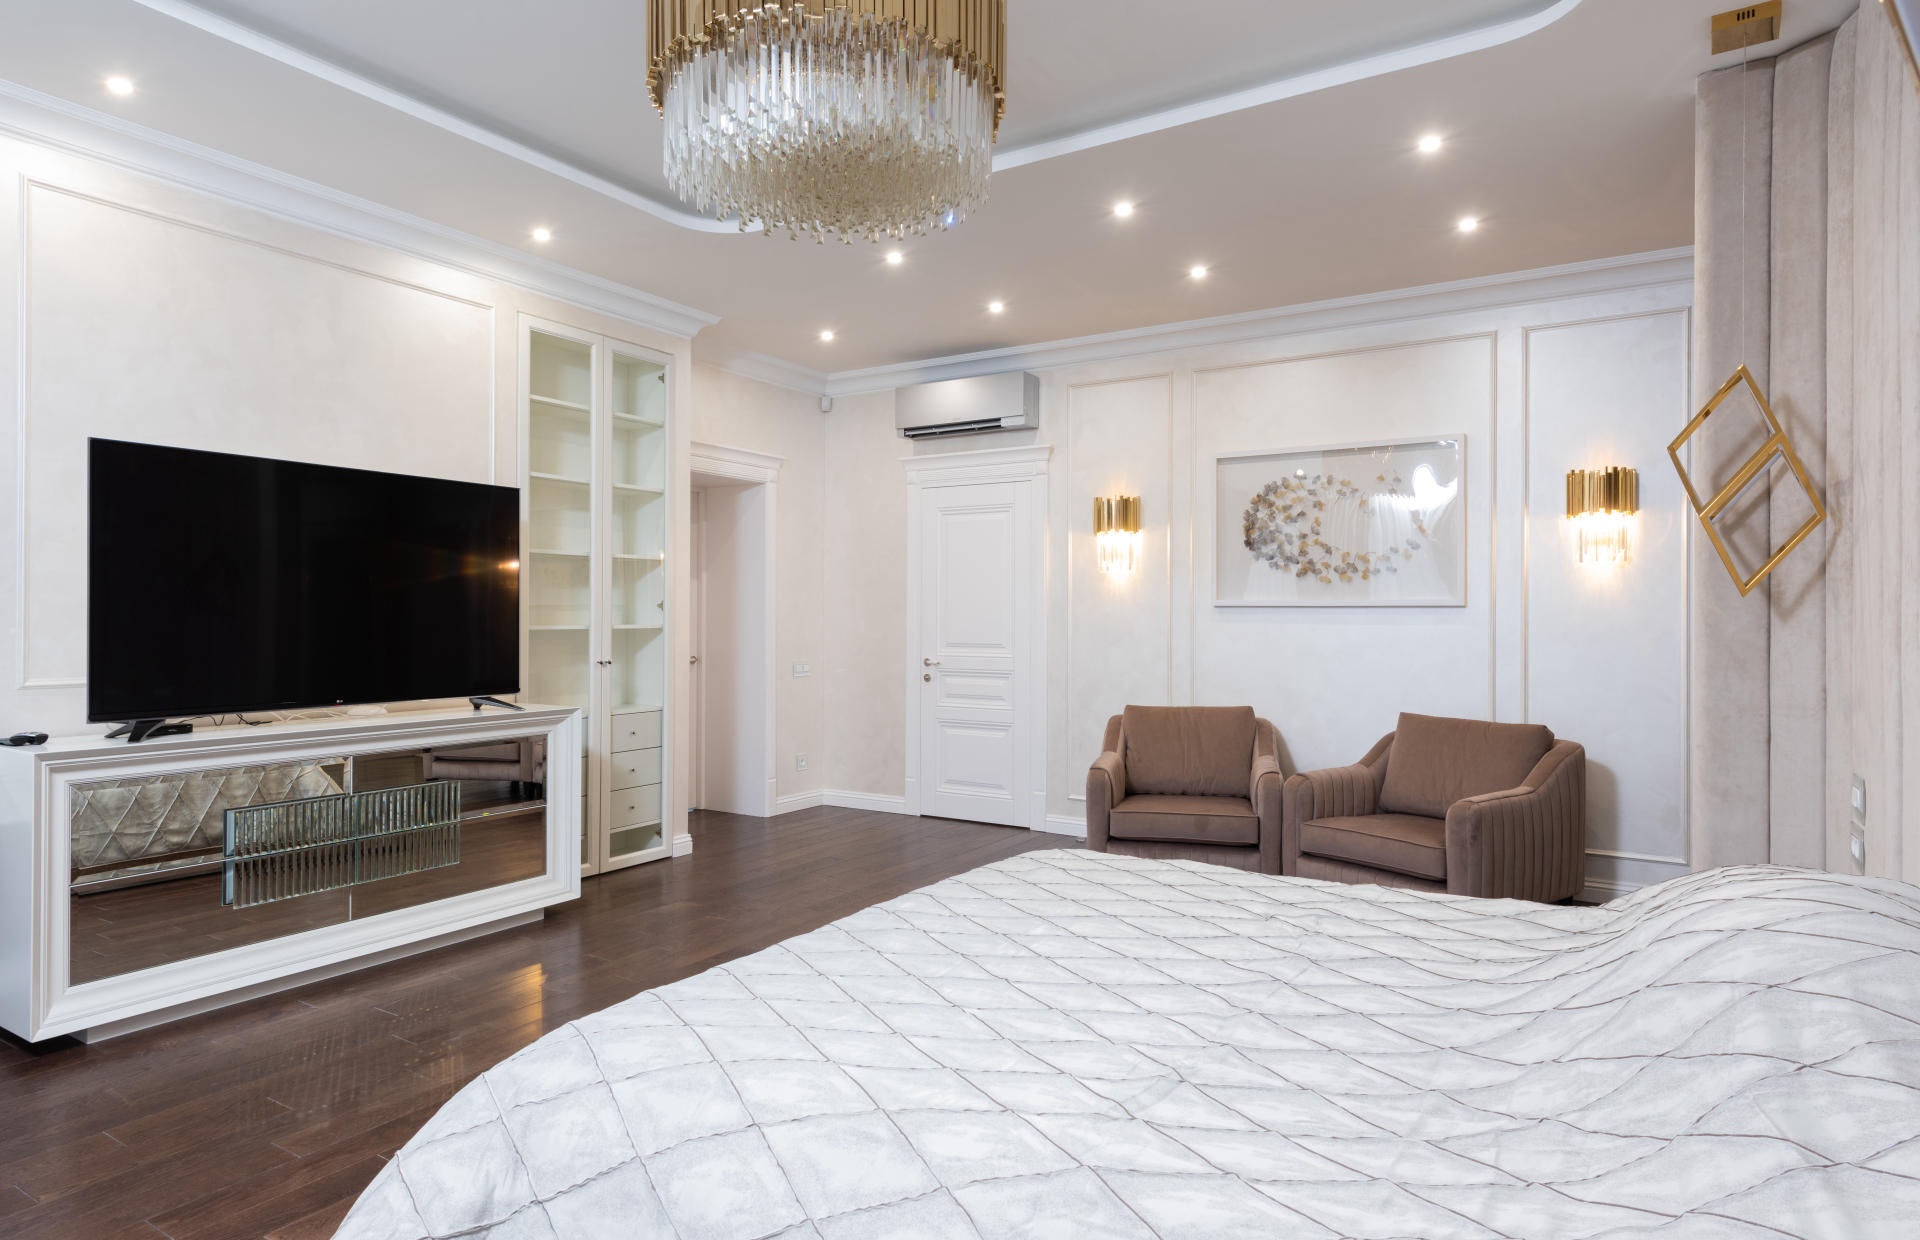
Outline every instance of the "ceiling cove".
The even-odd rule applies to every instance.
[[[1540,31],[1574,11],[1584,0],[1552,0],[1531,11],[1417,43],[1283,76],[1263,83],[997,150],[993,163],[996,173],[1499,46]],[[137,4],[209,34],[674,225],[703,233],[735,233],[739,225],[691,212],[666,195],[619,182],[536,145],[507,134],[188,0],[133,0]]]

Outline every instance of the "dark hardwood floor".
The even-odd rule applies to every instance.
[[[696,813],[693,854],[585,881],[582,899],[550,911],[543,922],[105,1042],[85,1046],[66,1039],[33,1047],[0,1037],[0,1237],[28,1240],[226,1240],[325,1240],[383,1162],[459,1087],[502,1058],[567,1021],[965,870],[1029,850],[1076,845],[1070,838],[1014,829],[830,808],[803,811],[770,820]]]

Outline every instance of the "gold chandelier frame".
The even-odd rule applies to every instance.
[[[1005,111],[1006,0],[648,0],[648,90],[656,109],[664,114],[668,85],[701,49],[724,46],[748,16],[768,11],[818,20],[838,9],[856,16],[866,15],[923,33],[963,71],[988,85],[994,99],[994,135]]]

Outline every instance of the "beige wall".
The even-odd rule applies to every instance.
[[[1039,442],[1052,446],[1048,548],[1047,802],[1055,830],[1078,831],[1085,773],[1107,716],[1128,703],[1250,702],[1279,726],[1293,768],[1351,762],[1392,725],[1399,709],[1542,722],[1590,747],[1593,894],[1606,895],[1686,871],[1686,557],[1691,528],[1663,446],[1687,416],[1689,283],[1415,319],[1388,298],[1363,323],[1230,345],[1153,353],[1042,371],[1042,425],[1035,431],[909,445],[894,432],[890,391],[839,399],[828,418],[827,581],[829,792],[897,802],[904,792],[905,477],[901,457]],[[1469,596],[1465,608],[1219,610],[1212,605],[1213,459],[1222,453],[1457,432],[1468,436]],[[1628,464],[1642,470],[1644,508],[1638,561],[1612,575],[1574,564],[1561,527],[1566,468]],[[1091,564],[1090,498],[1120,492],[1142,495],[1147,528],[1145,564],[1129,579],[1106,578]]]
[[[780,457],[775,528],[775,752],[776,792],[779,797],[800,797],[823,788],[828,756],[823,714],[826,691],[824,525],[827,470],[827,426],[817,397],[741,377],[708,365],[694,365],[691,436],[695,443],[746,449]],[[811,664],[812,675],[796,678],[791,674],[795,661]],[[808,757],[808,771],[796,771],[796,755]]]

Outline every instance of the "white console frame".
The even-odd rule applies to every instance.
[[[34,748],[0,749],[0,1026],[31,1042],[67,1034],[107,1036],[528,921],[580,894],[581,718],[572,707],[528,706],[523,711],[425,710],[207,729],[132,745],[95,736],[60,738]],[[75,783],[238,765],[377,753],[414,747],[480,744],[536,735],[547,738],[547,871],[539,877],[77,985],[70,984],[71,786]]]

